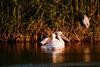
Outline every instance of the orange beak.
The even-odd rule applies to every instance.
[[[67,41],[70,42],[70,41],[65,35],[61,34],[61,38],[62,38]]]

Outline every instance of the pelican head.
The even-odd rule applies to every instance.
[[[56,36],[56,34],[54,32],[52,35],[52,38],[55,38]]]
[[[69,40],[61,31],[57,31],[56,33],[58,37],[60,37],[69,42]]]

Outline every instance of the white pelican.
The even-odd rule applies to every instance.
[[[83,24],[87,27],[85,28],[89,28],[90,24],[89,20],[91,20],[85,15],[84,14],[84,19],[82,20]]]
[[[63,39],[67,40],[69,42],[68,38],[65,37],[61,31],[59,31],[52,34],[52,37],[51,38],[46,38],[45,39],[41,41],[42,46],[40,47],[44,49],[45,48],[45,49],[60,49],[60,48],[64,48],[65,47],[65,42],[63,41]],[[56,37],[57,36],[57,38]],[[57,38],[59,38],[57,39]],[[62,38],[64,38],[62,39]]]
[[[87,15],[79,15],[77,18],[81,25],[81,26],[85,26],[85,28],[89,28],[90,26],[90,21],[89,23],[90,19]]]

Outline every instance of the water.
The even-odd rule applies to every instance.
[[[47,50],[47,51],[40,48],[39,44],[35,43],[34,44],[28,43],[22,43],[10,44],[6,43],[4,44],[0,44],[0,66],[5,67],[34,67],[32,66],[37,67],[41,67],[39,66],[46,67],[59,67],[74,66],[80,66],[84,67],[93,66],[99,66],[100,64],[100,42],[94,43],[78,42],[75,42],[71,43],[71,45],[67,44],[66,43],[66,47],[64,49],[56,50],[51,50],[53,51]]]

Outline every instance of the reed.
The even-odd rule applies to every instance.
[[[16,40],[17,41],[36,41],[40,40],[45,37],[51,35],[52,31],[59,30],[63,31],[64,34],[73,41],[80,41],[85,40],[89,38],[93,40],[99,40],[100,36],[100,20],[98,19],[100,15],[100,1],[98,0],[1,0],[0,3],[0,41]],[[89,29],[88,30],[81,26],[79,22],[77,17],[84,14],[85,14],[90,18],[90,25],[91,25]],[[92,38],[94,37],[98,37],[97,36],[99,37],[96,39]]]

